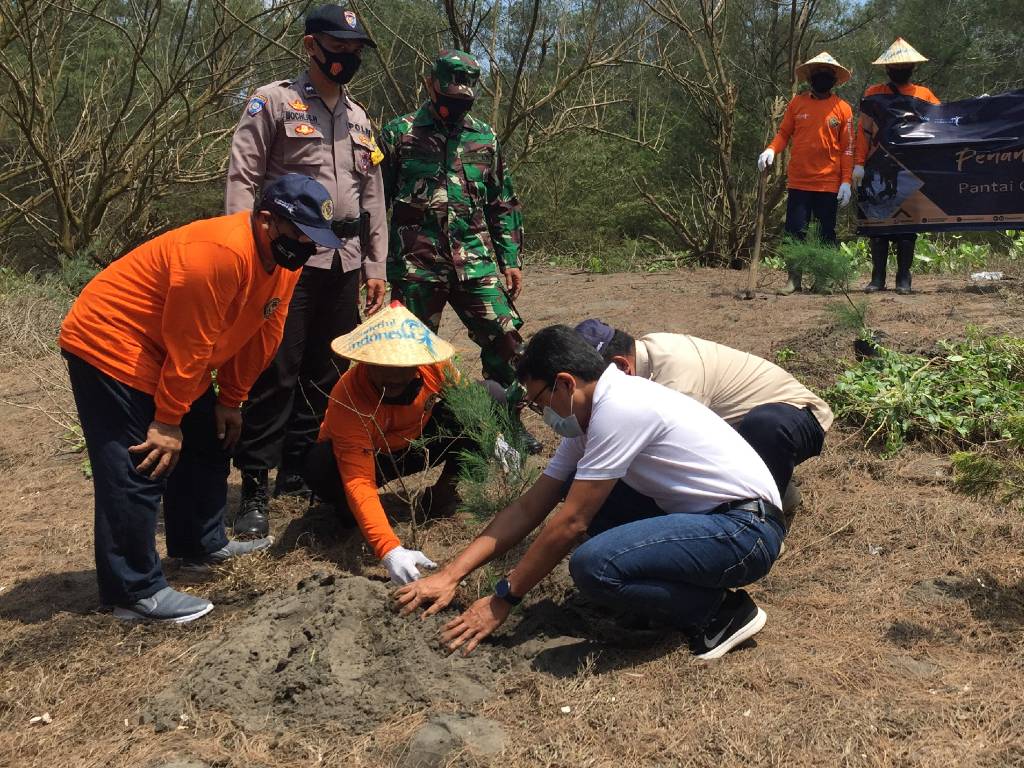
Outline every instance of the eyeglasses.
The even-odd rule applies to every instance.
[[[535,396],[534,398],[526,403],[526,407],[538,415],[543,415],[543,406],[537,403],[537,399],[547,390],[551,388],[551,384],[546,384]]]

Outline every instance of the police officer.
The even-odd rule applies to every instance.
[[[484,376],[506,387],[513,407],[522,399],[510,361],[523,344],[519,331],[523,322],[513,303],[521,291],[522,213],[492,127],[470,115],[481,70],[475,58],[464,51],[441,50],[425,83],[430,99],[415,112],[394,119],[382,128],[384,190],[392,210],[387,271],[394,296],[436,332],[446,303],[450,303],[480,348]],[[524,430],[528,449],[538,451],[541,445]]]
[[[365,109],[348,95],[345,87],[359,68],[364,46],[376,47],[353,12],[333,4],[312,9],[306,18],[303,45],[311,66],[295,79],[274,82],[258,89],[248,101],[233,136],[226,192],[226,213],[251,208],[260,188],[286,172],[301,172],[314,178],[326,187],[334,201],[334,230],[342,240],[341,248],[321,248],[306,264],[292,299],[281,345],[273,361],[256,382],[245,407],[244,428],[234,460],[242,475],[242,495],[234,526],[236,535],[264,536],[268,531],[268,471],[278,467],[275,495],[308,493],[300,473],[305,455],[316,439],[328,394],[348,363],[331,355],[330,340],[358,326],[360,278],[367,284],[366,312],[371,315],[382,306],[385,295],[386,228],[384,199],[379,164],[383,157],[375,141]]]

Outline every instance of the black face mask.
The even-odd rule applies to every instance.
[[[399,394],[395,395],[382,397],[382,403],[390,405],[410,405],[416,398],[422,389],[423,381],[421,378],[415,378]]]
[[[304,242],[286,235],[280,234],[270,241],[272,255],[276,263],[286,270],[295,271],[299,269],[315,254],[317,246],[312,242]]]
[[[460,124],[464,116],[469,112],[473,105],[473,99],[454,97],[443,94],[439,94],[435,98],[433,105],[438,114],[446,124],[452,126]]]
[[[818,72],[811,75],[810,79],[810,83],[814,91],[819,94],[826,94],[833,88],[836,82],[836,76],[831,72]]]
[[[316,58],[317,65],[327,78],[340,85],[344,85],[351,81],[361,65],[361,56],[348,52],[331,52],[324,48],[318,40],[317,44],[324,58],[323,62]]]
[[[901,85],[905,85],[910,81],[913,71],[913,67],[890,67],[886,70],[889,78],[894,84]]]

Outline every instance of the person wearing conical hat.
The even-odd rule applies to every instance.
[[[460,454],[476,446],[466,438],[452,438],[451,418],[439,396],[446,382],[457,378],[457,371],[449,362],[455,350],[397,301],[350,332],[332,341],[332,352],[357,364],[348,369],[333,388],[316,445],[308,453],[303,477],[316,496],[334,506],[344,524],[357,524],[376,556],[381,559],[394,583],[404,584],[420,577],[419,567],[436,567],[423,552],[404,548],[388,521],[378,495],[379,484],[426,469],[445,461],[441,477],[429,492],[428,514],[434,518],[453,512],[458,502],[456,491]]]
[[[853,154],[852,107],[833,92],[833,88],[848,81],[852,74],[825,51],[796,67],[796,76],[810,84],[810,89],[794,96],[787,107],[779,131],[768,146],[758,157],[758,167],[761,172],[774,163],[774,157],[792,143],[787,180],[787,205],[785,231],[794,238],[804,239],[812,217],[817,221],[822,242],[837,244],[835,228],[838,205],[848,205],[851,197],[851,176]],[[780,292],[785,295],[801,289],[801,272],[788,265],[789,282]]]
[[[889,81],[870,86],[864,93],[864,98],[888,94],[895,96],[907,96],[938,105],[939,100],[929,88],[910,82],[916,64],[928,60],[902,38],[898,38],[873,64],[884,67]],[[869,238],[872,261],[872,277],[864,292],[870,293],[885,289],[887,262],[891,244],[895,244],[897,259],[896,292],[900,294],[909,294],[911,290],[911,270],[916,239],[916,233]],[[871,146],[875,143],[875,126],[872,119],[861,113],[856,134],[852,180],[855,185],[860,186],[865,174],[864,166]]]

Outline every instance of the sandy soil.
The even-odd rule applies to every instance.
[[[947,457],[912,448],[887,461],[861,444],[867,436],[840,426],[830,432],[823,455],[798,469],[804,502],[779,563],[751,592],[770,617],[757,641],[715,664],[697,664],[676,637],[624,630],[576,596],[563,568],[539,587],[496,641],[471,660],[447,659],[433,640],[434,625],[406,622],[388,612],[384,574],[357,538],[341,535],[326,520],[304,519],[302,505],[275,502],[275,550],[195,582],[170,569],[173,582],[212,598],[218,607],[207,619],[179,628],[123,625],[99,610],[91,553],[91,488],[67,425],[69,399],[56,355],[30,352],[21,338],[0,340],[0,766],[390,766],[394,765],[611,766],[752,765],[991,766],[1024,765],[1024,728],[1019,717],[1024,666],[1024,521],[1018,511],[953,493]],[[826,306],[838,299],[812,295],[737,300],[744,274],[710,270],[600,276],[535,267],[519,306],[531,330],[593,316],[635,332],[685,331],[776,359],[814,387],[825,387],[852,357],[852,337],[835,326]],[[960,277],[915,278],[916,296],[873,295],[870,320],[899,349],[928,350],[940,339],[962,337],[969,324],[1021,334],[1024,302],[1018,290],[971,294]],[[418,532],[421,547],[441,559],[470,538],[477,523],[457,518]],[[475,367],[472,344],[448,317],[444,329]],[[487,592],[501,562],[466,585],[466,596]],[[535,419],[531,425],[551,450],[555,438]],[[42,312],[37,326],[42,335],[53,317]],[[37,308],[24,309],[28,328]],[[50,724],[29,723],[48,712]]]

